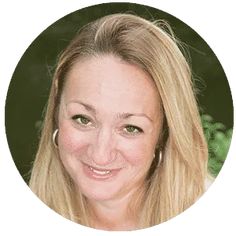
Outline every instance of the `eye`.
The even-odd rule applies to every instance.
[[[131,134],[136,134],[143,133],[143,130],[140,128],[136,126],[130,125],[126,125],[124,129],[126,133]]]
[[[81,125],[85,126],[89,126],[91,124],[91,120],[85,116],[83,115],[76,115],[71,118]]]

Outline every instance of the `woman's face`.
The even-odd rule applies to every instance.
[[[146,73],[135,65],[131,65],[112,55],[106,55],[106,56],[94,57],[75,63],[73,67],[67,75],[65,86],[62,94],[59,112],[59,122],[58,145],[60,157],[66,170],[73,180],[75,184],[88,199],[95,200],[113,200],[125,197],[141,186],[149,169],[154,156],[155,149],[162,124],[163,116],[159,96],[154,83]]]

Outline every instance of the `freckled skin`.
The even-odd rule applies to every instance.
[[[59,112],[59,128],[58,141],[60,157],[67,171],[72,178],[76,185],[88,199],[103,201],[108,201],[116,199],[123,198],[137,188],[139,188],[151,164],[155,147],[158,141],[158,136],[161,128],[163,115],[161,110],[160,99],[154,83],[148,75],[135,65],[128,64],[113,56],[109,55],[88,59],[76,63],[67,76],[64,90],[63,90]],[[102,169],[112,169],[121,168],[118,174],[113,178],[103,181],[98,181],[87,177],[83,171],[83,162]],[[89,118],[89,125],[85,126],[80,124],[77,120],[71,118],[77,114],[82,114]],[[143,132],[131,134],[124,128],[128,124],[134,125],[141,128]],[[121,118],[117,116],[122,113],[141,114],[146,114],[150,119],[144,116],[134,115],[127,118]],[[94,108],[96,112],[86,109],[80,102],[87,104]]]

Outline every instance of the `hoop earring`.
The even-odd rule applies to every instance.
[[[53,132],[52,139],[53,143],[56,148],[58,148],[58,144],[56,140],[56,136],[57,136],[59,130],[57,129]]]
[[[159,151],[159,157],[157,167],[159,167],[161,165],[162,159],[163,158],[162,151]]]

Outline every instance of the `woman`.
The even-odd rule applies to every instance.
[[[155,24],[136,16],[127,14],[115,14],[101,18],[83,27],[59,58],[51,90],[39,147],[32,171],[30,186],[37,196],[58,213],[71,220],[94,228],[110,230],[130,230],[148,227],[161,223],[182,212],[196,201],[204,193],[204,183],[206,178],[208,152],[193,91],[190,69],[173,36],[163,30],[160,22]]]

